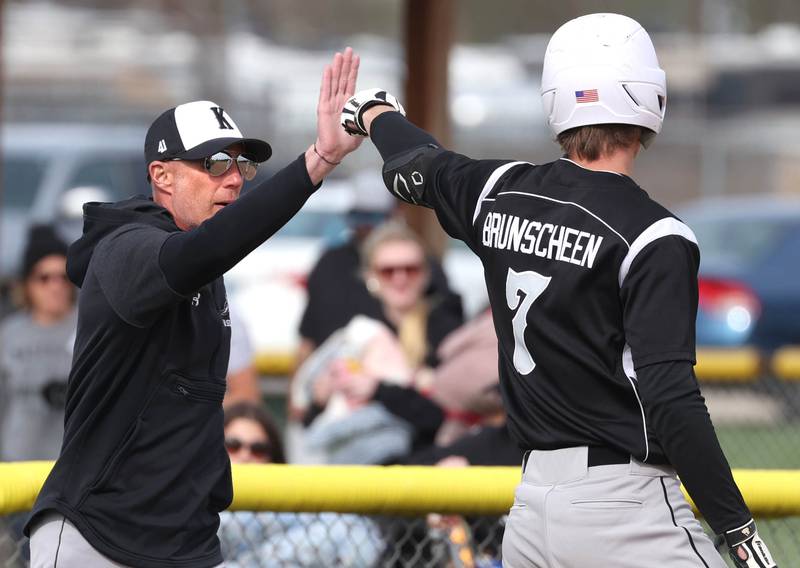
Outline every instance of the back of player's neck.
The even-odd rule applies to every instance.
[[[615,152],[615,153],[601,157],[595,160],[587,160],[574,155],[569,155],[565,158],[579,166],[589,170],[595,171],[615,173],[625,175],[631,177],[635,155],[628,152]]]

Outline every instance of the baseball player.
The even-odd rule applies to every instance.
[[[677,473],[714,531],[724,536],[736,566],[751,568],[775,566],[731,475],[694,376],[698,249],[693,231],[647,195],[630,177],[635,157],[661,129],[666,103],[666,79],[647,32],[634,20],[616,14],[594,14],[568,21],[551,37],[544,60],[541,97],[548,122],[564,152],[564,158],[541,165],[509,160],[474,160],[442,148],[432,136],[405,120],[402,107],[392,95],[377,89],[359,92],[343,107],[342,124],[348,133],[370,137],[384,160],[383,178],[391,192],[406,202],[433,208],[447,233],[464,241],[483,262],[499,345],[501,387],[511,433],[526,451],[522,476],[505,530],[502,559],[505,567],[723,568],[725,564],[681,494]]]

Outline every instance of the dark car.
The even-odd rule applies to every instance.
[[[699,306],[697,322],[697,344],[704,346],[754,346],[768,351],[787,344],[800,344],[800,199],[769,195],[747,196],[706,199],[693,203],[677,213],[696,233],[701,253],[699,288]]]

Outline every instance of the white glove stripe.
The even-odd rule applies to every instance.
[[[374,88],[360,91],[352,96],[345,104],[342,110],[340,118],[340,122],[345,131],[350,135],[357,136],[368,136],[363,120],[363,113],[368,109],[377,104],[390,106],[396,111],[405,116],[405,110],[396,98],[383,89]]]

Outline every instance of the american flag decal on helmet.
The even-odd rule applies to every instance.
[[[599,99],[597,89],[590,89],[586,90],[575,91],[576,103],[585,103],[598,102]]]

